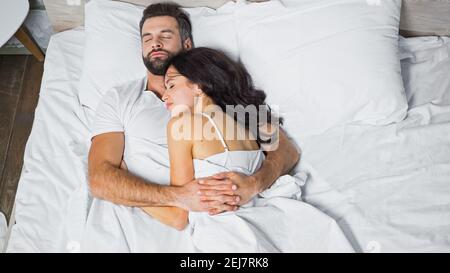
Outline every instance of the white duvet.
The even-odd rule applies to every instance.
[[[401,251],[450,251],[450,106],[440,106],[428,104],[410,110],[407,119],[401,123],[380,128],[360,127],[344,127],[312,139],[305,140],[302,144],[304,154],[301,167],[310,174],[310,178],[306,184],[303,197],[305,201],[316,206],[337,220],[359,251],[380,251],[384,252]]]
[[[85,252],[226,252],[230,253],[241,252],[251,253],[264,252],[354,252],[353,248],[340,228],[332,218],[310,205],[300,200],[301,191],[299,187],[305,183],[305,176],[300,173],[295,177],[287,175],[280,178],[271,188],[267,189],[237,211],[211,216],[203,212],[194,212],[189,214],[189,225],[182,231],[177,231],[160,223],[143,212],[138,208],[130,208],[113,204],[109,202],[95,199],[92,203],[80,242],[80,251]],[[238,170],[248,175],[258,168],[263,159],[260,153],[241,152],[235,151],[228,154],[224,153],[214,155],[207,160],[194,160],[196,177],[203,177],[229,170]],[[161,176],[161,180],[168,179]]]
[[[352,126],[336,128],[314,138],[304,139],[294,136],[303,151],[301,163],[296,172],[308,174],[308,179],[303,189],[303,199],[323,211],[333,223],[337,222],[340,228],[356,250],[369,252],[416,251],[450,251],[450,125],[450,106],[428,103],[412,108],[408,113],[407,119],[397,124],[382,127]],[[108,215],[107,210],[121,211],[120,216],[134,228],[126,234],[134,240],[125,240],[120,226],[102,226],[102,218],[96,218],[89,224],[98,229],[101,241],[109,251],[178,251],[171,248],[183,233],[164,227],[137,209],[114,205],[104,201],[87,199],[86,161],[89,144],[89,117],[93,114],[82,110],[77,99],[77,85],[80,73],[84,34],[81,29],[58,34],[53,37],[48,49],[41,94],[31,135],[27,143],[24,166],[16,198],[16,224],[13,228],[8,247],[9,252],[80,252],[88,213],[91,207],[100,210],[98,215]],[[146,248],[130,247],[130,241],[142,246],[140,240],[147,242]],[[313,226],[313,221],[307,221],[303,224]],[[181,240],[183,246],[188,246],[189,242]],[[152,237],[152,231],[160,235]],[[93,206],[95,202],[103,204]]]

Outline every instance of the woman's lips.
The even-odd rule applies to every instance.
[[[174,104],[172,103],[165,103],[166,108],[170,110],[171,106]]]

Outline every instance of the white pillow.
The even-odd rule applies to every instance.
[[[80,90],[79,97],[80,103],[94,110],[104,94],[113,87],[129,81],[145,77],[146,71],[142,58],[139,25],[144,7],[116,1],[98,0],[92,0],[86,5],[85,16],[86,42],[83,69],[80,81]],[[190,15],[193,28],[194,46],[206,46],[223,50],[235,59],[239,58],[234,21],[234,9],[235,3],[231,2],[216,10],[208,8],[189,8],[185,9]]]
[[[328,129],[342,124],[357,123],[380,125],[401,121],[406,116],[407,106],[402,80],[398,52],[398,30],[401,0],[391,0],[370,1],[362,0],[286,0],[282,2],[275,1],[244,5],[236,11],[240,57],[254,79],[257,86],[267,92],[269,104],[278,106],[289,134],[297,137],[320,133]]]
[[[400,38],[399,43],[400,56],[402,67],[402,71],[406,95],[408,102],[410,108],[429,103],[449,105],[450,101],[450,37],[442,37],[430,36],[428,37]]]

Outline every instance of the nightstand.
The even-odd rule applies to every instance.
[[[14,35],[35,57],[39,61],[44,61],[44,54],[36,42],[33,38],[28,30],[23,24],[29,10],[29,5],[28,0],[0,0],[0,47],[4,44]]]

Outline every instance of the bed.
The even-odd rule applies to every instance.
[[[399,122],[383,126],[363,125],[348,125],[334,128],[320,134],[296,140],[302,151],[301,162],[292,173],[306,173],[309,177],[303,188],[302,199],[334,218],[358,252],[450,252],[450,100],[450,41],[448,37],[428,36],[430,37],[401,38],[399,42],[399,56],[402,66],[402,75],[409,106],[406,118]],[[79,83],[83,62],[85,31],[82,26],[52,36],[47,52],[39,101],[31,134],[26,146],[23,169],[19,184],[7,248],[7,252],[79,252],[77,240],[83,231],[91,200],[85,198],[88,194],[86,170],[90,138],[90,121],[93,114],[78,103]],[[448,29],[437,33],[429,29],[419,29],[420,33],[448,35]],[[405,27],[410,35],[414,29]]]

